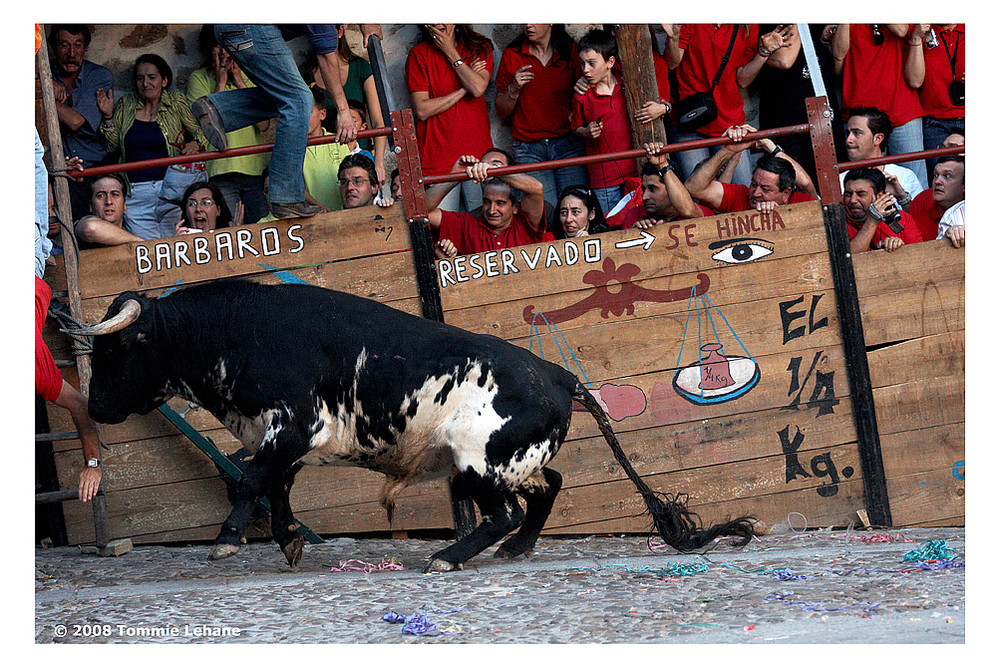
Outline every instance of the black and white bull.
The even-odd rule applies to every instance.
[[[638,488],[664,541],[681,551],[697,548],[720,536],[752,537],[752,524],[746,517],[700,529],[681,499],[654,493],[635,472],[619,445],[604,410],[572,373],[505,341],[413,316],[365,298],[298,283],[268,286],[241,280],[225,280],[186,288],[156,300],[128,291],[115,299],[102,322],[79,332],[94,335],[93,374],[89,389],[89,413],[99,423],[119,423],[132,413],[146,414],[175,395],[205,407],[254,454],[237,488],[237,499],[216,540],[210,558],[223,558],[237,553],[254,505],[262,495],[270,499],[273,536],[293,567],[301,558],[304,541],[295,531],[288,495],[296,472],[304,465],[354,465],[380,472],[387,477],[381,500],[390,514],[394,499],[408,484],[451,476],[453,492],[473,499],[484,518],[470,534],[432,556],[427,569],[451,571],[516,529],[494,555],[511,558],[532,550],[561,486],[561,475],[546,466],[564,443],[576,399],[593,415],[620,465]]]

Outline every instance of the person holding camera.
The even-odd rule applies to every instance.
[[[924,147],[928,149],[941,146],[955,128],[965,129],[965,24],[933,24],[926,35],[922,52],[925,68],[925,78],[918,92],[924,113],[923,122]],[[933,182],[934,159],[927,161],[928,178]]]
[[[896,198],[887,190],[886,179],[882,172],[875,168],[853,169],[846,173],[843,191],[843,203],[845,208],[851,254],[880,249],[891,252],[906,244],[923,242],[922,236],[913,217],[898,208]]]

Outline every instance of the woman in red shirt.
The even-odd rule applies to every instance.
[[[422,41],[410,50],[405,65],[406,81],[416,122],[416,130],[423,174],[436,175],[447,173],[462,154],[482,155],[492,147],[488,109],[483,97],[492,76],[492,42],[474,31],[466,24],[429,24],[420,26]],[[462,210],[471,210],[481,206],[481,187],[466,180],[460,188],[453,189],[440,206],[445,210],[459,210],[461,197]]]
[[[527,24],[521,34],[504,49],[497,71],[495,107],[500,118],[510,123],[513,153],[518,164],[524,164],[584,156],[584,145],[573,135],[569,120],[573,95],[573,84],[581,76],[576,44],[567,33],[563,24]],[[532,172],[533,176],[543,183],[546,201],[554,206],[559,192],[572,185],[587,187],[588,180],[586,166],[574,166],[557,169]]]

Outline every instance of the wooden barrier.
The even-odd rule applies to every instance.
[[[632,464],[655,490],[685,494],[706,523],[749,512],[770,526],[797,512],[812,526],[849,525],[867,505],[821,206],[816,202],[780,207],[767,216],[750,211],[455,258],[435,264],[444,321],[470,330],[497,335],[574,371],[603,400]],[[886,478],[874,481],[888,489],[895,525],[964,524],[964,251],[936,242],[855,256],[854,260]],[[87,321],[98,321],[117,292],[135,288],[153,294],[220,277],[241,275],[264,282],[303,281],[368,296],[415,314],[422,312],[405,217],[399,207],[328,213],[306,221],[282,221],[81,253],[81,290]],[[216,467],[156,412],[101,429],[111,450],[103,455],[111,536],[140,543],[212,540],[231,507]],[[452,510],[444,483],[409,488],[400,499],[391,527],[377,501],[382,476],[354,468],[306,468],[297,477],[291,500],[297,517],[320,534],[453,528]],[[565,480],[545,533],[644,532],[650,528],[640,500],[587,413],[573,420],[568,440],[553,463]],[[186,419],[227,453],[238,451],[239,443],[202,409],[192,408]],[[65,504],[68,539],[74,543],[94,540],[89,510],[77,502]],[[79,443],[55,443],[56,461],[62,486],[71,485],[80,471]],[[249,537],[269,535],[265,520],[253,521]],[[170,406],[182,413],[190,406],[175,399]],[[72,430],[56,416],[52,430]]]

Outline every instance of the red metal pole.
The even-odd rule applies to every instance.
[[[228,149],[224,151],[202,152],[193,154],[151,159],[147,160],[86,168],[81,170],[59,170],[60,174],[76,179],[113,173],[133,171],[133,170],[216,159],[268,152],[273,149],[273,143]],[[358,131],[357,139],[371,138],[378,136],[387,136],[392,134],[392,128],[387,127]],[[318,145],[336,142],[336,137],[331,135],[307,139],[307,145]]]
[[[624,159],[632,159],[646,156],[646,151],[640,148],[611,153],[504,167],[489,168],[488,174],[498,176],[509,174],[529,172]],[[716,137],[666,145],[659,153],[672,153],[692,149],[717,146],[732,143],[728,137]],[[809,129],[808,123],[782,128],[759,131],[747,135],[746,141],[807,133]],[[422,183],[425,187],[431,184],[467,180],[465,172],[452,172],[435,176],[425,176]]]
[[[965,146],[955,146],[949,147],[925,150],[917,152],[894,155],[882,156],[882,157],[843,163],[837,165],[838,171],[843,172],[853,169],[869,167],[873,167],[885,164],[905,162],[913,161],[919,159],[932,158],[965,153]]]

